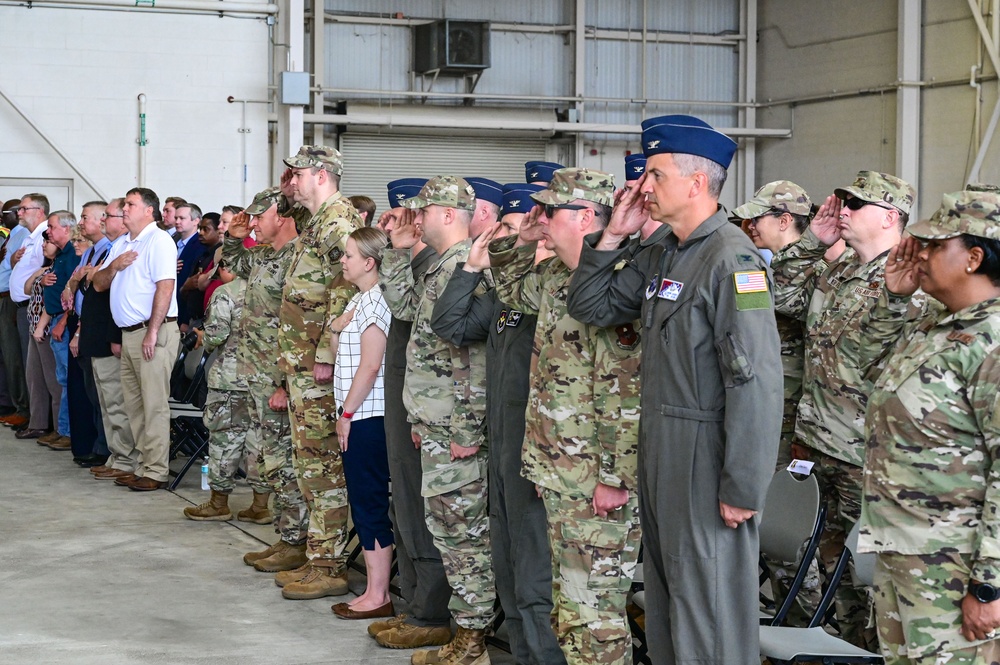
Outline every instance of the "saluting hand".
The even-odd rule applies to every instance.
[[[622,240],[636,233],[649,221],[650,217],[645,194],[640,191],[649,174],[643,174],[633,186],[619,190],[615,196],[615,203],[609,223],[597,245],[597,249],[602,250],[616,249]]]
[[[535,205],[522,221],[518,233],[518,239],[514,246],[517,247],[539,242],[544,238],[542,225],[540,224],[539,220],[543,212],[543,206],[539,205]]]
[[[835,195],[829,195],[811,221],[809,227],[818,238],[827,246],[834,244],[841,239],[840,220],[842,201]]]
[[[387,230],[387,226],[390,221],[393,220],[394,216],[390,209],[382,213],[379,218],[375,225],[376,228],[388,234],[391,233]]]
[[[489,252],[489,243],[496,238],[498,234],[503,228],[501,224],[495,224],[477,237],[471,247],[469,256],[463,268],[466,272],[475,273],[480,273],[491,267]]]
[[[252,217],[244,211],[236,214],[230,222],[227,232],[229,237],[242,240],[249,236],[250,232],[249,225]]]
[[[416,212],[410,209],[405,209],[393,227],[390,232],[390,239],[394,249],[411,249],[420,239],[422,234],[415,224]]]
[[[279,188],[284,196],[291,202],[296,189],[292,182],[293,172],[291,168],[287,168],[280,177]]]
[[[921,262],[918,257],[922,249],[922,242],[911,236],[905,235],[897,245],[890,250],[885,267],[885,286],[891,293],[902,296],[908,296],[913,294],[919,286],[919,277],[917,269]]]

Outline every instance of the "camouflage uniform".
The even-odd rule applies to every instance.
[[[862,361],[873,363],[885,349],[894,349],[880,371],[877,367],[865,422],[866,450],[860,550],[878,552],[875,580],[877,620],[882,649],[888,663],[927,662],[996,662],[1000,655],[1000,639],[970,642],[958,633],[962,621],[961,605],[970,578],[1000,587],[1000,520],[997,497],[1000,485],[1000,347],[1000,298],[988,299],[952,314],[935,303],[919,321],[908,322],[909,298],[882,291],[877,306],[865,316],[872,344],[861,349]],[[930,221],[910,226],[910,234],[922,239],[954,237],[962,233],[1000,239],[1000,195],[987,193],[962,192],[945,196],[942,208]]]
[[[849,249],[822,274],[814,268],[828,248],[808,229],[799,241],[777,252],[771,263],[775,279],[775,307],[778,312],[805,322],[807,334],[806,359],[802,398],[799,403],[795,435],[814,452],[811,456],[827,508],[827,522],[820,545],[820,556],[826,569],[831,571],[843,549],[846,534],[860,517],[863,452],[862,427],[869,389],[857,357],[844,343],[865,331],[860,325],[864,313],[873,307],[882,291],[887,252],[862,265],[855,250]],[[870,624],[871,599],[867,588],[855,585],[849,570],[837,591],[837,616],[843,638],[858,646],[874,649],[877,640]],[[888,203],[907,213],[915,195],[913,188],[902,180],[886,174],[861,171],[853,186],[836,190],[838,196],[849,194],[862,200]]]
[[[403,400],[415,433],[421,437],[422,486],[427,524],[441,555],[452,594],[449,607],[458,626],[470,630],[484,630],[493,622],[496,593],[491,565],[487,502],[487,456],[484,433],[485,405],[485,348],[482,342],[459,348],[438,337],[430,327],[435,302],[447,285],[458,263],[467,259],[472,241],[466,240],[449,247],[425,272],[422,293],[414,282],[408,250],[387,250],[379,271],[384,294],[394,315],[413,320],[408,348]],[[418,196],[404,201],[402,206],[415,209],[431,203],[467,210],[475,210],[474,192],[464,179],[443,176],[429,180]],[[480,447],[476,455],[452,461],[449,448],[452,442],[463,447]]]
[[[796,318],[777,313],[775,317],[781,345],[781,356],[784,394],[782,426],[776,466],[776,472],[788,467],[792,460],[792,444],[796,442],[795,429],[798,405],[802,395],[805,347],[805,326]],[[764,185],[756,191],[752,199],[732,211],[734,217],[744,220],[754,219],[771,213],[776,214],[787,212],[794,215],[809,216],[811,212],[811,201],[805,190],[791,181],[779,180]],[[795,626],[806,626],[817,609],[822,596],[821,583],[817,561],[812,560],[794,603],[789,612],[786,623]],[[798,568],[795,562],[779,562],[766,558],[771,574],[771,586],[774,599],[779,604],[784,601]],[[829,265],[820,257],[807,271],[821,275]]]
[[[307,555],[312,565],[332,568],[334,576],[344,571],[346,563],[348,504],[342,460],[335,434],[336,407],[332,384],[317,385],[313,377],[314,363],[334,364],[330,323],[342,313],[356,289],[343,278],[340,262],[348,234],[363,226],[359,214],[340,192],[333,195],[310,217],[300,208],[296,217],[299,235],[293,243],[292,255],[285,279],[279,316],[280,324],[278,335],[279,367],[286,375],[295,466],[300,487],[310,509]],[[302,161],[300,156],[286,161],[293,168],[311,165]],[[290,207],[284,199],[279,205],[279,211],[288,211]]]
[[[294,251],[294,243],[290,242],[276,250],[271,246],[259,244],[247,250],[240,239],[226,237],[223,246],[223,257],[232,272],[247,280],[243,315],[240,321],[239,345],[237,349],[238,373],[246,378],[252,403],[249,408],[251,431],[260,448],[259,473],[274,494],[273,507],[276,531],[282,540],[295,546],[306,541],[309,518],[308,507],[299,487],[293,462],[290,426],[287,412],[271,410],[267,402],[278,387],[285,387],[285,376],[274,361],[279,325],[278,316],[285,277]],[[270,189],[258,196],[247,210],[251,214],[259,214],[267,210],[278,198],[278,189]]]
[[[204,422],[209,431],[209,486],[218,493],[230,494],[235,486],[234,479],[245,453],[248,484],[259,494],[270,493],[269,487],[261,481],[258,466],[260,451],[256,437],[248,435],[249,407],[248,387],[244,376],[238,372],[236,355],[239,336],[237,328],[242,315],[245,281],[238,278],[217,288],[211,297],[204,323],[204,342],[206,355],[221,345],[222,349],[208,372],[208,394],[204,409]]]
[[[491,242],[490,253],[500,299],[525,313],[537,314],[521,475],[543,489],[552,558],[553,594],[553,625],[567,663],[631,663],[631,636],[625,612],[626,598],[636,571],[640,539],[636,470],[638,440],[640,339],[634,323],[606,329],[582,323],[568,315],[566,301],[572,270],[557,257],[534,266],[535,244],[514,249],[515,236]],[[610,175],[585,169],[561,169],[555,173],[548,189],[531,195],[542,204],[565,204],[582,198],[611,206],[614,181]],[[628,503],[604,517],[596,516],[591,505],[598,483],[629,491]]]

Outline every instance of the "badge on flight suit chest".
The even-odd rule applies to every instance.
[[[517,327],[523,315],[523,313],[517,310],[511,309],[512,310],[503,309],[499,315],[496,324],[496,330],[499,335],[502,332],[506,326]]]

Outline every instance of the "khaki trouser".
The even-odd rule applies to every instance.
[[[106,465],[116,469],[134,473],[138,466],[139,455],[125,409],[121,378],[121,359],[111,356],[91,359],[110,455]]]
[[[143,360],[142,342],[147,332],[146,328],[122,333],[121,380],[125,409],[139,455],[139,465],[135,475],[163,482],[169,478],[168,462],[170,439],[169,381],[172,367],[175,361],[180,338],[180,333],[175,323],[164,323],[158,334],[156,349],[152,361]]]

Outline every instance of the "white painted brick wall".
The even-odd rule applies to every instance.
[[[199,204],[204,211],[219,210],[225,204],[248,204],[253,194],[269,185],[266,105],[247,104],[246,150],[248,177],[242,197],[241,105],[227,103],[227,97],[262,100],[267,98],[269,41],[266,22],[256,19],[97,10],[8,7],[0,7],[0,90],[12,98],[107,197],[119,196],[137,184],[139,119],[137,96],[144,92],[147,98],[146,185],[162,196],[179,195]],[[0,178],[75,178],[73,211],[97,194],[0,98]]]

